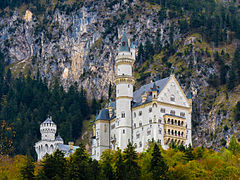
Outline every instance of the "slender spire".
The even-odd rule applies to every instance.
[[[157,90],[155,82],[154,82],[152,91],[157,91]]]
[[[119,50],[119,52],[124,52],[122,51],[129,52],[129,49],[127,36],[125,32],[124,31],[122,38],[121,37],[121,42]]]

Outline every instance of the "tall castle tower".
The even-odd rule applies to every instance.
[[[135,82],[134,78],[132,74],[133,65],[135,60],[135,53],[134,55],[135,50],[131,48],[130,50],[129,46],[128,41],[126,34],[124,33],[122,37],[121,42],[120,48],[118,54],[116,58],[116,73],[114,82],[116,86],[116,125],[117,123],[116,132],[116,147],[118,147],[121,149],[125,149],[130,141],[131,143],[132,141],[132,119],[131,104],[133,97],[133,86]]]

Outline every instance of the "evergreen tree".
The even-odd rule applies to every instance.
[[[48,153],[44,159],[43,159],[42,163],[42,167],[41,172],[38,177],[40,179],[61,179],[65,177],[66,170],[66,160],[64,157],[64,153],[57,149],[52,155],[48,155]]]
[[[140,43],[138,50],[138,55],[136,59],[138,60],[136,62],[140,64],[142,64],[144,59],[144,54],[145,54],[142,43]]]
[[[189,144],[190,145],[186,148],[185,153],[185,159],[188,161],[192,161],[194,159],[193,150],[192,146]]]
[[[140,167],[138,166],[137,159],[137,154],[134,148],[130,142],[127,147],[124,151],[123,156],[123,160],[125,168],[124,179],[132,180],[136,180],[139,179],[140,175]]]
[[[116,158],[114,163],[115,171],[115,179],[118,180],[124,180],[124,164],[123,162],[121,150],[118,148],[118,150],[116,152]]]
[[[22,166],[24,167],[21,167],[20,172],[23,179],[29,180],[33,180],[34,178],[34,170],[35,166],[32,158],[31,157],[27,157],[26,163]]]
[[[235,107],[233,111],[234,119],[236,122],[240,122],[240,102],[239,100]]]
[[[152,178],[155,180],[162,179],[166,179],[166,174],[168,170],[168,167],[165,162],[162,156],[158,145],[155,142],[153,152],[152,154],[151,165]]]
[[[111,155],[111,151],[109,150],[105,150],[102,155],[101,158],[101,163],[102,177],[104,177],[104,179],[111,180],[115,179],[114,178],[114,174],[113,169],[111,163],[112,159]]]
[[[95,180],[100,179],[100,167],[98,161],[94,159],[95,160],[90,159],[89,164],[89,170],[90,174],[88,175],[90,175],[88,179],[90,179]]]
[[[235,86],[236,81],[236,77],[235,73],[233,69],[231,69],[229,73],[229,78],[227,82],[227,86],[229,90],[232,90]]]
[[[71,155],[68,165],[67,179],[76,179],[83,180],[88,179],[89,175],[90,177],[90,172],[88,171],[92,168],[89,168],[89,163],[90,159],[89,156],[86,151],[84,145],[82,145],[81,143],[80,148],[76,149],[76,150],[73,155]]]
[[[240,153],[240,145],[237,141],[235,136],[233,135],[231,138],[228,148],[228,150],[229,150],[235,155],[239,153]]]

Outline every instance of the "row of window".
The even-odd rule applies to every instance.
[[[136,142],[134,145],[135,148],[138,148],[138,144],[139,144],[139,148],[143,147],[142,146],[142,142],[141,141],[137,144]],[[148,144],[150,141],[150,139],[148,139]],[[159,140],[160,145],[161,144],[161,140]]]
[[[166,144],[174,143],[178,145],[181,145],[179,144],[183,145],[184,143],[185,142],[180,140],[168,138],[168,141],[167,139]]]
[[[184,136],[184,132],[174,130],[168,129],[168,135],[178,136],[179,137],[183,137]],[[166,135],[166,132],[165,133]]]
[[[162,113],[166,113],[166,112],[165,108],[161,108],[160,111]],[[180,117],[185,117],[185,113],[184,112],[180,112]],[[171,110],[170,113],[172,115],[176,115],[176,112],[173,110]],[[138,114],[140,116],[142,116],[142,111],[139,111]],[[153,112],[152,111],[152,108],[149,108],[149,113]],[[134,118],[136,118],[137,114],[136,116],[136,112],[134,112]]]
[[[136,135],[136,139],[139,139],[140,137],[140,133],[137,133]],[[151,129],[147,130],[147,135],[151,135],[151,130],[149,130]],[[161,134],[162,130],[160,129],[159,128],[158,133]]]
[[[176,120],[168,118],[167,123],[170,124],[174,125],[183,126],[184,124],[184,122],[179,120],[174,119]],[[165,123],[166,123],[166,122],[165,121]]]

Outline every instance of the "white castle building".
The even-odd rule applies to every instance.
[[[116,86],[116,101],[109,104],[107,108],[101,110],[94,122],[93,128],[92,151],[92,157],[99,160],[101,155],[104,150],[109,149],[116,150],[118,146],[122,150],[126,148],[129,142],[130,142],[134,145],[137,152],[142,152],[148,147],[148,143],[153,140],[160,142],[163,148],[167,149],[172,141],[179,146],[181,144],[185,146],[192,144],[191,135],[191,123],[192,101],[191,97],[187,98],[174,75],[145,85],[133,92],[133,88],[135,81],[133,74],[133,67],[135,60],[135,49],[132,45],[129,48],[128,40],[124,32],[121,42],[120,48],[116,60],[116,74],[114,82]]]
[[[67,157],[71,155],[78,147],[79,146],[73,146],[73,142],[69,142],[69,144],[68,145],[64,145],[63,139],[58,135],[55,139],[55,135],[57,131],[57,127],[55,123],[53,122],[51,117],[49,117],[40,125],[41,139],[41,140],[36,143],[35,144],[35,148],[38,158],[38,160],[40,160],[47,154],[51,154],[57,150],[58,149],[62,151],[65,155]]]

